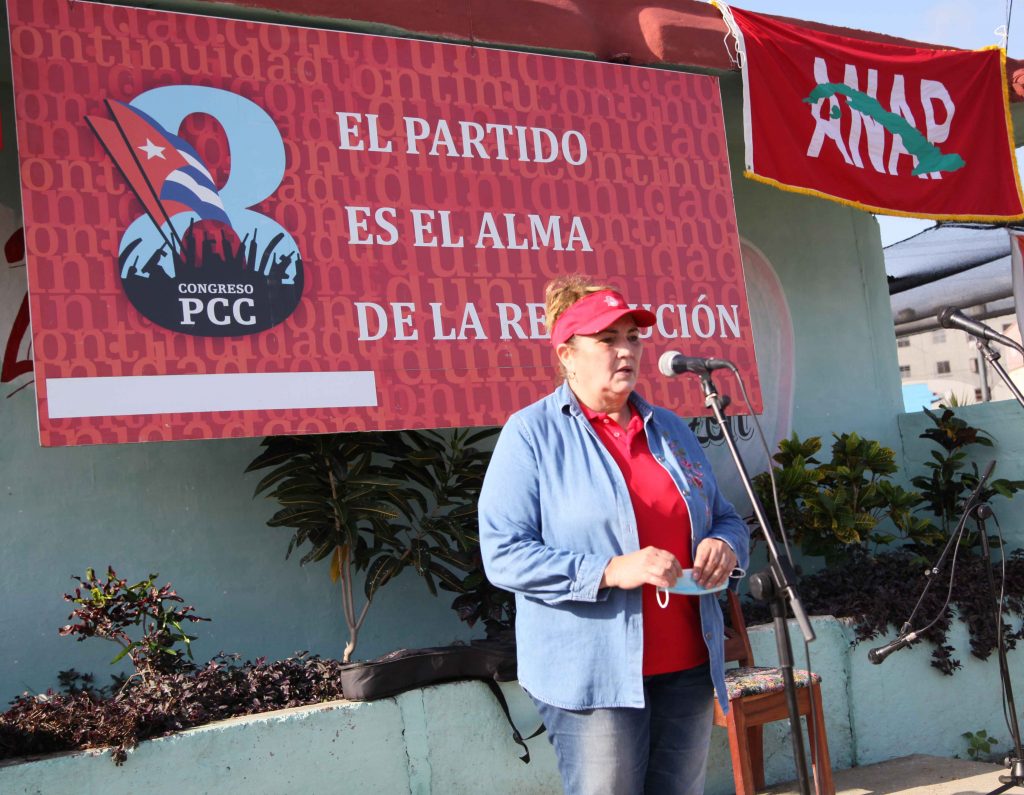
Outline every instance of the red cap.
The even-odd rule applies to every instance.
[[[656,317],[652,312],[644,309],[631,309],[621,294],[613,290],[602,290],[589,294],[572,305],[558,317],[551,332],[551,342],[554,347],[565,342],[575,334],[597,334],[612,325],[625,315],[631,315],[639,328],[655,325]]]

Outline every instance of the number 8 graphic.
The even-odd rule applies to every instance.
[[[304,279],[302,258],[293,237],[273,219],[250,208],[275,193],[284,176],[285,152],[282,136],[270,116],[252,101],[222,89],[181,85],[156,88],[138,95],[130,104],[107,103],[130,152],[104,136],[93,118],[90,123],[148,212],[132,221],[121,240],[119,258],[121,282],[130,301],[145,317],[170,330],[198,336],[233,336],[260,332],[286,319],[299,303]],[[224,129],[231,157],[230,173],[224,185],[218,188],[197,152],[177,133],[185,117],[202,112],[216,119]]]

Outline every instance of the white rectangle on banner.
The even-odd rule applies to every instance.
[[[374,371],[336,372],[236,373],[180,375],[51,378],[47,380],[48,415],[52,419],[84,417],[231,411],[363,407],[378,405]]]

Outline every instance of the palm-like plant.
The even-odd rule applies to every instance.
[[[342,607],[349,634],[342,658],[348,663],[356,646],[359,632],[377,590],[402,569],[403,549],[392,522],[409,509],[410,489],[386,475],[374,456],[384,448],[379,436],[373,434],[344,433],[324,435],[266,437],[262,443],[265,450],[247,466],[247,472],[270,468],[254,491],[280,503],[281,507],[267,523],[272,527],[289,527],[294,531],[285,557],[289,557],[297,547],[310,546],[300,561],[301,565],[329,558],[331,582],[340,583]],[[360,608],[353,588],[353,573],[365,570],[364,601]]]
[[[490,633],[510,626],[514,611],[511,595],[492,587],[482,574],[477,531],[477,501],[490,454],[476,446],[496,433],[496,429],[477,430],[346,433],[317,436],[269,437],[262,442],[265,449],[245,471],[271,469],[256,486],[255,492],[277,501],[281,506],[267,525],[293,529],[286,557],[303,544],[309,546],[300,564],[329,559],[332,582],[340,584],[343,612],[349,635],[342,661],[350,661],[361,628],[376,592],[405,568],[412,566],[435,596],[439,587],[458,594],[453,606],[469,625],[482,618]],[[353,586],[354,573],[365,571],[363,604],[359,606]]]
[[[478,446],[498,433],[497,427],[482,430],[428,431],[404,432],[390,438],[391,471],[395,476],[418,485],[419,495],[412,512],[402,518],[409,543],[412,565],[424,579],[430,592],[436,595],[438,588],[457,594],[451,606],[461,619],[471,626],[481,620],[490,636],[512,629],[515,611],[513,594],[492,586],[484,575],[479,546],[477,503],[491,452]]]

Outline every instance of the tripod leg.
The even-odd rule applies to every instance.
[[[820,685],[816,683],[810,683],[809,690],[813,696],[813,707],[808,716],[809,723],[813,723],[808,729],[815,776],[817,783],[819,795],[835,795],[835,785],[832,777],[831,762],[824,716],[823,703]]]

